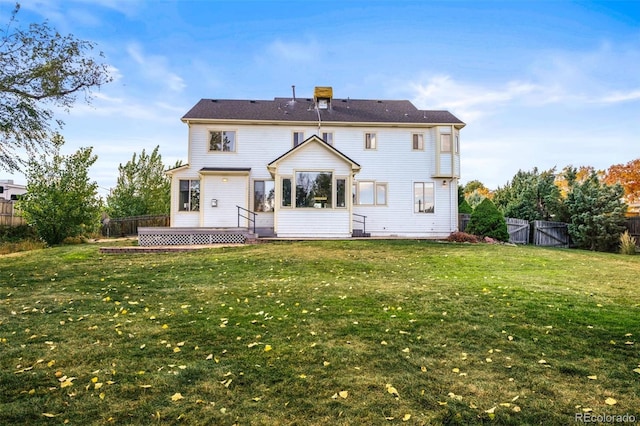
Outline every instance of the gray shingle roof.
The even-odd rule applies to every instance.
[[[464,123],[448,111],[436,110],[419,110],[408,100],[371,100],[349,99],[331,99],[331,108],[316,110],[313,99],[307,98],[299,98],[294,101],[290,98],[276,98],[272,100],[242,100],[202,99],[182,117],[182,121],[197,120],[251,120],[284,121],[317,123],[319,110],[322,122],[402,123],[435,124],[459,124],[464,125]]]

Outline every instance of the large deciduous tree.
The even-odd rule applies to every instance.
[[[26,29],[19,26],[17,17],[20,7],[18,3],[13,11],[9,22],[0,33],[0,168],[10,172],[20,170],[27,160],[38,153],[54,153],[56,148],[50,143],[63,124],[62,120],[54,120],[54,108],[70,109],[74,105],[77,94],[83,94],[88,103],[91,98],[91,89],[111,81],[107,65],[99,62],[90,56],[95,46],[92,42],[80,40],[71,35],[62,36],[46,22],[39,24],[31,24]]]
[[[605,182],[609,184],[619,184],[623,187],[625,194],[625,199],[628,204],[633,204],[640,203],[640,157],[625,164],[620,164],[612,165],[607,171],[605,177]]]
[[[91,148],[80,148],[76,153],[66,156],[60,155],[60,148],[64,142],[61,136],[55,136],[51,144],[57,151],[49,158],[44,155],[30,161],[27,166],[27,192],[18,203],[18,207],[29,225],[34,227],[39,237],[50,245],[62,243],[65,238],[83,235],[95,231],[99,224],[100,218],[101,202],[97,195],[98,184],[90,180],[88,170],[97,160],[97,156],[93,155]]]
[[[116,186],[107,198],[108,213],[113,218],[146,215],[170,214],[170,179],[165,175],[162,161],[158,145],[149,156],[144,149],[140,155],[134,153],[131,160],[124,165],[119,164],[119,175]]]

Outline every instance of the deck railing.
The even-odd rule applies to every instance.
[[[251,211],[240,206],[236,206],[238,210],[238,227],[242,227],[240,225],[241,218],[247,219],[247,220],[251,225],[252,223],[252,227],[247,227],[253,230],[252,231],[255,235],[256,225],[256,219],[257,213]]]
[[[363,228],[361,233],[366,234],[366,220],[367,216],[361,215],[356,213],[352,213],[352,220],[353,222],[362,224]]]

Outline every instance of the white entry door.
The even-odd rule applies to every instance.
[[[247,209],[248,195],[248,176],[218,175],[207,175],[204,179],[204,188],[202,188],[202,199],[201,203],[204,215],[203,222],[204,227],[233,228],[238,226],[238,210],[237,206]],[[240,227],[246,227],[247,223],[246,219],[241,218]]]

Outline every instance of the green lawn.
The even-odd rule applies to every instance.
[[[325,241],[264,244],[175,254],[100,255],[95,245],[67,246],[0,257],[0,422],[4,424],[237,424],[241,425],[462,424],[573,424],[576,413],[595,415],[634,415],[640,422],[640,257],[557,249],[408,241]]]

